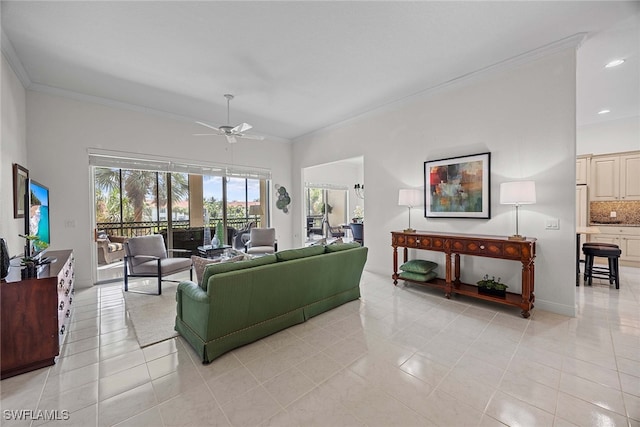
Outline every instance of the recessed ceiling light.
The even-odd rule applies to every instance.
[[[597,113],[601,115],[605,114],[610,113],[610,110],[606,109],[604,109],[600,111]]]
[[[623,59],[617,59],[610,62],[605,65],[605,68],[610,68],[618,66],[624,63],[626,61]]]

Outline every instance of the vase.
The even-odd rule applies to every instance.
[[[29,264],[24,266],[21,271],[21,279],[36,278],[38,273],[37,269],[38,269],[37,265],[33,264]]]
[[[6,240],[0,237],[0,279],[4,279],[8,275],[10,263],[10,258]]]

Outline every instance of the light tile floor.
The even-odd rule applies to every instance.
[[[640,270],[623,268],[620,291],[601,282],[590,288],[576,287],[578,314],[574,319],[534,309],[530,320],[519,317],[519,310],[460,297],[448,301],[436,290],[401,285],[394,287],[389,278],[365,272],[362,281],[362,298],[286,330],[226,354],[209,365],[202,365],[189,345],[179,337],[140,350],[126,312],[120,285],[97,286],[77,292],[72,325],[57,365],[1,381],[2,425],[127,426],[207,426],[211,425],[386,426],[640,426]],[[6,410],[69,410],[68,421],[9,421]]]

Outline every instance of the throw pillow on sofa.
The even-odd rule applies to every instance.
[[[434,270],[438,267],[437,263],[431,261],[421,260],[412,260],[405,263],[400,266],[400,270],[407,272],[422,274],[426,274]]]
[[[206,267],[213,264],[226,263],[235,262],[240,261],[245,259],[245,255],[241,254],[230,258],[225,259],[219,258],[213,259],[205,258],[197,256],[191,256],[191,258],[194,268],[196,274],[197,284],[202,287],[202,280],[205,274]]]
[[[205,268],[210,264],[219,263],[221,259],[213,259],[205,258],[193,255],[191,257],[196,276],[197,284],[201,286]]]

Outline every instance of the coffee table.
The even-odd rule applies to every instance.
[[[198,246],[197,249],[200,256],[208,258],[214,258],[224,253],[225,250],[233,248],[229,245],[225,245],[218,247],[214,247],[210,245],[204,246]]]

